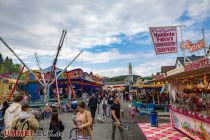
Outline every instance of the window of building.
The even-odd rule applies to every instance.
[[[9,90],[12,90],[12,85],[9,85]]]

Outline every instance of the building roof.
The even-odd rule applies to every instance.
[[[161,69],[161,73],[165,73],[171,70],[175,69],[175,66],[162,66]]]
[[[42,70],[44,71],[42,72],[46,73],[51,72],[52,66],[49,67]],[[63,70],[61,69],[56,67],[56,72],[61,72]]]
[[[192,61],[192,62],[200,59],[206,56],[199,56],[193,55],[191,56],[187,56],[188,59]],[[183,66],[184,66],[184,57],[177,57],[177,61],[178,59]],[[187,60],[186,58],[186,62],[190,62]]]
[[[11,78],[16,79],[17,78],[17,74],[13,73],[6,73],[4,74],[0,74],[0,79],[7,78]]]

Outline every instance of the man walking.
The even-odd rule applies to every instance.
[[[120,120],[121,120],[120,103],[120,99],[119,96],[115,96],[114,99],[114,101],[112,105],[111,104],[112,116],[112,140],[115,140],[115,136],[116,128],[118,128],[120,133],[121,139],[122,140],[124,140],[124,136],[123,129],[120,125],[121,124]]]
[[[90,109],[93,122],[94,122],[95,114],[97,108],[98,100],[96,96],[94,95],[96,94],[92,94],[91,98],[89,100],[88,106]]]
[[[109,115],[108,116],[112,115],[111,114],[111,105],[113,104],[114,96],[113,98],[113,93],[111,91],[108,97],[108,101],[109,109]]]

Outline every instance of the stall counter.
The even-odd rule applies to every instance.
[[[184,112],[184,111],[173,108],[170,108],[170,115],[171,125],[180,131],[184,133],[193,139],[198,140],[210,140],[210,119],[207,119],[202,116],[196,116],[195,114],[188,112]]]

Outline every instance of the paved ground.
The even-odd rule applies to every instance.
[[[95,122],[93,130],[94,134],[94,140],[111,140],[111,133],[112,129],[111,124],[111,118],[105,118],[104,120],[104,124],[102,124],[96,121]],[[138,124],[132,124],[127,112],[128,112],[128,104],[130,103],[125,102],[124,101],[123,106],[125,110],[125,124],[129,125],[130,127],[130,129],[125,131],[126,140],[143,140],[147,139],[145,137],[137,125]],[[68,140],[69,138],[69,133],[70,131],[74,126],[72,122],[72,113],[61,113],[60,116],[60,118],[64,124],[65,128],[64,133],[63,140]],[[137,122],[149,122],[149,121],[148,117],[145,116],[143,117],[139,115],[137,115]],[[45,120],[40,122],[41,125],[43,125],[44,129],[45,130],[49,129],[49,119],[45,119]],[[38,137],[34,139],[37,140],[46,140],[49,138],[45,137]],[[116,140],[120,140],[119,136],[119,132],[117,130],[116,139]],[[163,120],[162,121],[160,120],[159,122],[167,122],[168,120],[169,119]]]

